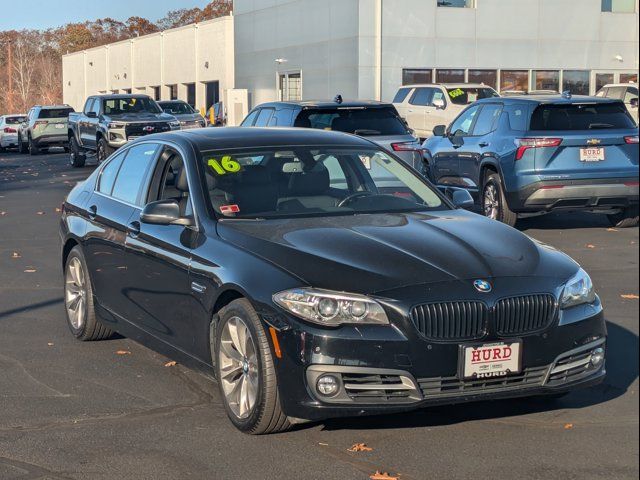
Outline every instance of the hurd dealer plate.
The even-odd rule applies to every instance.
[[[605,149],[601,147],[591,147],[587,148],[580,148],[580,161],[585,162],[597,162],[605,160]]]
[[[510,343],[496,343],[463,347],[463,374],[464,378],[485,378],[505,376],[509,374],[518,373],[521,371],[521,342],[512,342]]]

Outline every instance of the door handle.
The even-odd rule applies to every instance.
[[[141,224],[137,221],[132,221],[127,227],[127,231],[130,237],[134,238],[138,236],[140,233]]]
[[[93,205],[88,208],[88,214],[90,219],[93,220],[96,218],[97,214],[97,206],[95,205]]]
[[[481,142],[480,144],[479,142],[479,147],[484,148],[488,147],[489,145],[489,143],[487,142]]]

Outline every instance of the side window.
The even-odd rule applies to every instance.
[[[254,126],[259,127],[263,127],[267,126],[269,121],[271,117],[274,112],[274,109],[270,108],[263,108],[265,109],[261,109]]]
[[[434,89],[428,88],[417,88],[413,94],[409,102],[411,105],[422,106],[430,106],[433,98]]]
[[[91,97],[90,96],[87,100],[83,109],[83,113],[86,114],[90,112],[92,110],[93,106],[95,100]]]
[[[242,127],[253,126],[253,124],[260,111],[261,110],[255,110],[251,112],[250,112],[248,116],[245,118],[241,124]]]
[[[475,119],[480,107],[479,105],[475,105],[470,107],[461,114],[452,124],[450,128],[450,132],[454,135],[461,136],[465,136],[469,135]]]
[[[341,166],[339,160],[333,156],[329,156],[322,161],[322,162],[329,172],[330,180],[330,187],[343,190],[349,190],[347,179],[344,171]]]
[[[473,136],[481,136],[486,135],[494,131],[497,126],[497,122],[502,112],[502,106],[498,104],[485,104],[479,114],[473,130]]]
[[[404,102],[411,90],[411,88],[400,88],[396,94],[392,102],[397,104],[402,103]]]
[[[268,126],[291,126],[292,122],[292,118],[293,110],[289,108],[283,108],[285,109],[276,110],[271,118],[268,123]]]
[[[621,86],[617,86],[615,87],[609,87],[608,91],[606,95],[607,98],[622,99],[624,98],[626,87]]]
[[[446,99],[445,94],[443,91],[439,90],[434,90],[433,96],[431,101],[431,105],[434,106],[446,106]]]
[[[627,89],[624,98],[624,103],[626,104],[630,104],[632,99],[638,99],[638,89],[634,87],[627,87]]]
[[[141,206],[141,202],[139,201],[140,193],[145,187],[146,180],[149,174],[159,145],[153,144],[140,144],[129,149],[120,169],[113,188],[112,195],[115,198],[133,205]]]
[[[511,130],[518,131],[527,131],[527,121],[528,117],[527,110],[525,106],[516,104],[517,105],[508,105],[504,107],[504,110],[508,115],[509,122]]]
[[[115,180],[123,160],[126,155],[126,152],[117,153],[112,159],[111,158],[102,170],[99,178],[97,191],[106,195],[111,196],[112,191]]]
[[[91,108],[91,111],[95,113],[97,114],[95,115],[99,115],[100,111],[101,100],[99,99],[95,99]]]

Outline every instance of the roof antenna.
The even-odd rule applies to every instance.
[[[343,99],[341,95],[339,94],[334,98],[334,102],[338,104],[342,104],[343,103]]]
[[[571,91],[570,90],[566,90],[562,92],[562,97],[566,99],[571,99],[572,97]]]

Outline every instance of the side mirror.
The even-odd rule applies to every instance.
[[[188,217],[182,217],[180,214],[180,207],[177,201],[173,200],[161,200],[159,201],[151,202],[145,206],[140,216],[140,221],[145,224],[164,225],[176,225],[189,226],[193,225],[193,219]]]
[[[92,111],[90,112],[89,112],[85,115],[89,118],[97,118],[97,113]]]
[[[432,105],[437,109],[445,109],[446,107],[445,101],[443,99],[439,98],[440,99],[434,99]]]
[[[444,125],[436,125],[433,130],[433,134],[434,136],[443,137],[446,135],[446,126]]]
[[[469,191],[463,188],[450,187],[446,187],[444,191],[445,195],[449,198],[456,208],[465,209],[470,209],[475,206],[475,202]]]
[[[630,106],[633,108],[638,108],[638,98],[636,97],[637,98],[632,98],[630,101]]]

